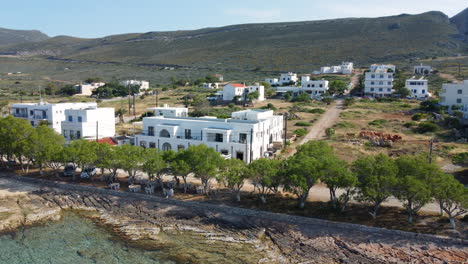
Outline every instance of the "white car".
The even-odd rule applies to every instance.
[[[80,178],[90,178],[96,174],[97,173],[97,169],[94,167],[87,167],[84,169],[83,170],[80,175]]]

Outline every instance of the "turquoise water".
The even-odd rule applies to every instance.
[[[156,263],[167,264],[176,262],[160,259],[161,252],[155,250],[141,249],[129,246],[126,242],[118,239],[103,227],[98,226],[90,220],[68,212],[61,221],[48,223],[44,225],[25,228],[14,233],[5,234],[0,236],[0,264],[40,264],[44,263],[51,264],[72,264],[103,263],[107,264],[128,263],[135,264]]]

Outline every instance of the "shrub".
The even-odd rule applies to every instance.
[[[439,130],[440,128],[439,126],[431,122],[422,122],[418,124],[418,125],[415,129],[416,132],[422,134],[430,132],[435,132]]]
[[[352,105],[355,104],[356,101],[355,98],[351,97],[347,97],[349,98],[346,98],[344,102],[345,106],[347,106],[347,107]]]
[[[459,153],[454,155],[452,158],[452,163],[463,166],[467,166],[468,164],[468,152],[462,152],[464,153]]]
[[[409,128],[413,127],[417,125],[417,123],[413,121],[409,122],[408,122],[403,125],[404,127]]]
[[[352,128],[356,127],[356,125],[352,123],[345,121],[341,121],[343,122],[339,122],[334,125],[335,128]]]
[[[335,135],[335,129],[331,128],[328,128],[325,130],[327,137],[331,138],[330,137],[334,135]]]
[[[312,124],[310,122],[300,121],[295,124],[297,126],[309,126]]]
[[[328,98],[324,98],[323,97],[322,102],[327,104],[327,105],[331,103],[333,100],[332,98],[326,97]]]
[[[269,103],[265,106],[261,107],[261,109],[269,109],[275,111],[278,109],[271,103]]]
[[[369,125],[376,126],[382,125],[388,122],[387,120],[383,119],[377,119],[379,120],[374,120],[368,123]]]
[[[311,101],[311,99],[309,95],[310,94],[304,93],[303,93],[299,94],[299,95],[295,97],[293,101],[298,102],[307,102]]]
[[[294,130],[294,134],[298,136],[299,137],[301,137],[307,134],[307,130],[302,128]]]
[[[163,97],[158,100],[168,100],[171,98],[169,97]]]
[[[426,115],[422,113],[417,113],[413,115],[411,119],[414,121],[419,121],[424,118],[426,117]]]
[[[318,108],[313,108],[315,109],[310,109],[306,111],[309,113],[318,114],[322,114],[326,112],[324,109]]]

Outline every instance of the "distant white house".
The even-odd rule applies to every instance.
[[[405,87],[411,92],[411,97],[416,98],[427,98],[431,96],[431,95],[428,91],[428,80],[423,77],[419,78],[413,77],[411,79],[407,79]]]
[[[383,97],[391,95],[394,92],[393,87],[394,73],[396,69],[394,65],[382,65],[374,64],[370,66],[369,71],[365,73],[365,87],[364,91],[365,95],[369,96],[378,97]]]
[[[292,81],[295,84],[298,80],[297,74],[295,73],[290,72],[282,74],[281,73],[278,83],[280,85],[290,84]]]
[[[92,140],[113,137],[115,134],[115,119],[114,108],[107,108],[87,107],[89,108],[73,109],[66,109],[64,113],[65,115],[65,120],[61,122],[61,133],[67,141],[83,138]]]
[[[77,93],[74,95],[91,96],[93,91],[100,87],[104,86],[107,83],[99,82],[95,82],[91,83],[82,83],[74,85],[73,87],[76,91]]]
[[[421,63],[420,65],[414,66],[414,74],[419,75],[427,75],[431,73],[432,71],[432,67],[428,65],[424,65]]]
[[[210,89],[218,89],[219,87],[219,83],[203,83],[201,86],[201,88]]]
[[[188,117],[188,108],[176,107],[169,107],[168,104],[164,104],[164,106],[162,107],[148,108],[147,110],[153,111],[154,112],[154,116],[173,117]]]
[[[39,103],[23,103],[13,104],[11,108],[11,113],[14,117],[28,120],[31,124],[31,125],[35,127],[41,123],[46,123],[58,133],[62,133],[61,124],[62,126],[62,121],[65,121],[66,117],[65,111],[69,109],[76,109],[97,108],[97,103],[64,103],[52,104],[45,102],[41,102]],[[112,117],[112,121],[115,121],[114,117]]]
[[[333,66],[329,66],[321,67],[320,72],[320,74],[341,74],[348,75],[352,74],[354,69],[353,66],[353,62],[342,62],[342,64],[341,65]]]
[[[280,86],[274,87],[278,95],[283,95],[287,93],[287,92],[291,92],[293,97],[295,97],[303,93],[307,93],[312,99],[318,99],[322,98],[325,93],[329,90],[329,81],[323,79],[321,80],[311,80],[309,75],[302,75],[301,78],[301,86]]]
[[[224,76],[220,74],[215,74],[217,75],[214,75],[219,82],[223,82],[224,80]]]
[[[277,78],[268,78],[264,80],[266,81],[264,82],[268,83],[273,86],[275,85],[279,85],[279,79]]]
[[[121,81],[120,84],[127,87],[130,86],[139,86],[140,92],[143,92],[149,89],[150,88],[149,83],[148,81],[138,80],[123,80],[125,81]]]
[[[464,118],[468,120],[468,80],[464,80],[464,83],[449,83],[443,84],[442,89],[439,95],[440,99],[439,104],[449,107],[449,110],[452,110],[453,106],[457,105],[464,114]]]
[[[237,98],[240,100],[238,101],[247,100],[247,98],[248,94],[255,92],[259,92],[259,98],[255,101],[264,101],[265,99],[264,86],[262,86],[257,83],[255,85],[249,86],[245,86],[244,84],[234,83],[229,83],[223,87],[223,91],[222,93],[223,97],[223,101],[231,101],[235,99],[233,98]]]
[[[214,149],[226,158],[234,158],[242,160],[249,163],[256,159],[264,157],[268,155],[268,151],[273,147],[273,142],[282,142],[283,124],[283,116],[274,115],[272,110],[247,110],[232,113],[231,118],[225,119],[218,119],[211,117],[167,117],[161,116],[143,118],[143,132],[136,135],[135,140],[136,145],[148,148],[156,148],[162,150],[182,150],[194,145],[204,144]]]

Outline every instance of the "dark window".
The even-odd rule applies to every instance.
[[[229,155],[229,151],[225,149],[222,149],[221,152],[222,155]]]
[[[168,131],[164,129],[160,131],[160,137],[169,138],[170,138],[170,135]]]
[[[243,160],[244,160],[244,153],[242,152],[237,152],[236,155],[236,159]]]
[[[457,101],[457,103],[462,103],[462,99],[458,98]]]
[[[185,129],[185,139],[192,139],[191,133],[191,129]]]
[[[82,122],[82,117],[80,116],[78,116],[78,122]]]
[[[68,120],[69,122],[73,122],[73,117],[72,116],[68,116]]]
[[[81,138],[81,131],[77,130],[76,133],[76,138],[79,139]]]
[[[247,134],[243,133],[240,133],[239,138],[239,142],[242,143],[246,143],[247,139]]]
[[[462,90],[460,88],[457,92],[458,94],[462,94]]]
[[[223,134],[217,133],[215,135],[215,142],[223,142]]]
[[[153,126],[149,126],[148,129],[148,135],[150,136],[154,136],[154,127]]]
[[[149,148],[156,148],[156,143],[154,142],[150,142],[149,144]]]

